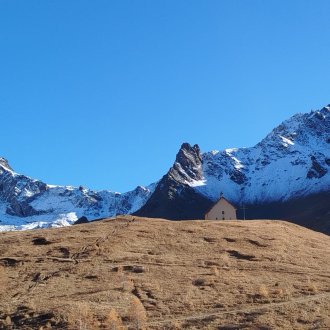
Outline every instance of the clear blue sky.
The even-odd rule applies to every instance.
[[[330,69],[330,1],[278,0],[222,0],[134,0],[96,0],[0,0],[0,108],[1,114],[0,155],[9,159],[15,170],[51,184],[83,185],[95,189],[108,189],[123,192],[158,180],[170,167],[182,142],[198,143],[203,151],[233,147],[253,146],[278,124],[295,113],[308,111],[330,103],[330,85],[328,81]]]

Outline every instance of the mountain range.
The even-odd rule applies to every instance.
[[[34,228],[64,226],[74,223],[78,218],[85,216],[89,219],[96,219],[113,216],[117,214],[133,214],[149,217],[158,217],[176,220],[195,219],[203,218],[206,211],[222,194],[236,206],[239,218],[254,219],[252,218],[284,219],[330,234],[330,104],[320,110],[297,114],[282,123],[266,136],[263,140],[253,147],[247,148],[235,148],[202,153],[198,145],[183,143],[171,168],[159,181],[146,187],[139,186],[135,190],[121,194],[109,191],[93,191],[83,187],[61,186],[50,185],[17,173],[11,168],[6,158],[0,158],[0,230],[30,229]]]

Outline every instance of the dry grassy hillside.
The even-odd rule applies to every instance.
[[[57,229],[0,233],[0,329],[9,329],[182,329],[330,329],[330,237],[286,222],[276,221],[192,221],[176,222],[161,220],[126,217]]]

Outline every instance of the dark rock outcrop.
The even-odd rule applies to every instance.
[[[178,153],[174,164],[164,177],[160,181],[151,197],[143,207],[134,214],[141,216],[156,217],[176,220],[195,219],[199,219],[204,217],[204,209],[208,209],[213,202],[198,193],[188,184],[202,179],[202,161],[200,152],[200,148],[196,145],[192,146],[187,143],[183,143]]]
[[[83,216],[81,217],[75,222],[74,221],[74,225],[89,223],[89,222],[87,218],[88,217]]]
[[[312,165],[310,169],[307,174],[307,178],[311,179],[314,178],[320,178],[324,176],[327,172],[327,170],[321,166],[319,162],[317,161],[315,156],[311,156]]]

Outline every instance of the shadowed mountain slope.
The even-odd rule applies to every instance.
[[[250,219],[256,218],[283,219],[297,223],[329,234],[330,220],[330,106],[307,114],[297,114],[274,129],[268,136],[255,146],[251,148],[229,149],[220,152],[216,151],[201,153],[199,147],[184,143],[179,151],[173,166],[158,184],[154,192],[144,205],[135,214],[143,216],[161,217],[171,219],[194,219],[203,218],[206,211],[219,197],[221,193],[237,207],[239,217],[243,218],[243,209],[246,209],[246,216]]]

